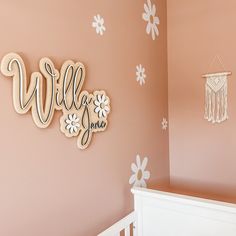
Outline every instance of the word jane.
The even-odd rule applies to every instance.
[[[45,128],[49,126],[53,118],[55,110],[62,110],[63,115],[60,119],[60,130],[68,137],[78,136],[77,142],[77,146],[82,149],[87,148],[91,141],[93,132],[105,131],[108,123],[107,118],[110,111],[110,100],[104,91],[94,91],[92,95],[86,91],[82,91],[82,87],[85,80],[85,68],[83,64],[79,62],[75,63],[70,60],[64,62],[59,72],[55,67],[52,61],[48,58],[42,58],[39,63],[40,72],[32,72],[29,84],[27,84],[27,77],[25,65],[23,60],[17,53],[8,53],[2,60],[1,67],[1,71],[5,76],[9,76],[13,78],[13,101],[16,112],[20,114],[25,114],[31,109],[32,116],[35,123],[39,128]]]

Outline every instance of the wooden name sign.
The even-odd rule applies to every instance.
[[[27,80],[27,75],[25,65],[23,60],[17,53],[9,53],[2,59],[1,66],[1,71],[5,76],[9,76],[13,78],[13,101],[16,112],[20,114],[25,114],[31,109],[32,116],[35,123],[39,128],[47,128],[52,121],[55,110],[61,110],[63,114],[60,119],[60,130],[68,137],[73,137],[77,136],[77,146],[81,149],[87,148],[91,141],[93,133],[103,131],[105,130],[108,124],[107,118],[110,111],[110,100],[104,91],[94,91],[92,94],[81,89],[85,80],[85,68],[83,64],[79,62],[74,63],[73,61],[69,60],[64,62],[59,72],[55,67],[52,61],[48,58],[42,58],[39,63],[39,68],[40,72],[33,72],[29,80]],[[44,83],[43,84],[44,79],[46,87],[43,87]],[[26,83],[30,80],[29,84]]]

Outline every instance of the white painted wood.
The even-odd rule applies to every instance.
[[[135,220],[135,212],[131,212],[129,215],[124,218],[113,225],[109,228],[98,235],[99,236],[118,236],[122,230],[125,230],[125,236],[130,236],[129,228],[131,224],[133,224]]]
[[[139,188],[135,188],[131,190],[134,195],[135,211],[103,232],[98,236],[113,236],[120,235],[121,230],[125,230],[125,236],[130,236],[130,232],[129,228],[132,223],[134,226],[134,236],[236,236],[236,204],[232,204],[216,201],[182,195],[158,191]]]
[[[126,227],[125,230],[125,236],[130,236],[130,225]]]
[[[205,236],[236,236],[236,205],[227,203],[192,197],[188,196],[146,189],[134,188],[132,191],[135,200],[136,224],[137,236]]]

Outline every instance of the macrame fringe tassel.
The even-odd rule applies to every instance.
[[[221,89],[216,92],[206,83],[205,90],[206,96],[205,101],[205,119],[213,123],[220,123],[228,119],[227,108],[228,108],[227,99],[227,80],[222,87]]]

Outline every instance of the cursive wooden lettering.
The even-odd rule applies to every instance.
[[[60,120],[60,130],[68,137],[78,137],[77,144],[79,148],[84,149],[88,147],[91,141],[93,133],[103,131],[107,128],[107,118],[110,112],[110,100],[104,91],[96,91],[92,94],[81,90],[85,80],[85,68],[83,64],[79,62],[75,63],[70,60],[64,62],[59,72],[55,67],[52,61],[48,58],[42,58],[39,63],[39,72],[33,72],[30,77],[29,84],[27,84],[27,75],[25,65],[23,60],[17,53],[9,53],[3,57],[1,65],[1,72],[6,76],[13,77],[13,103],[16,111],[20,114],[24,114],[31,110],[32,116],[35,123],[39,128],[45,128],[49,126],[53,118],[55,110],[61,110],[63,114]],[[44,90],[46,93],[45,101],[43,101],[43,94]],[[44,89],[43,85],[43,80],[46,81]]]

